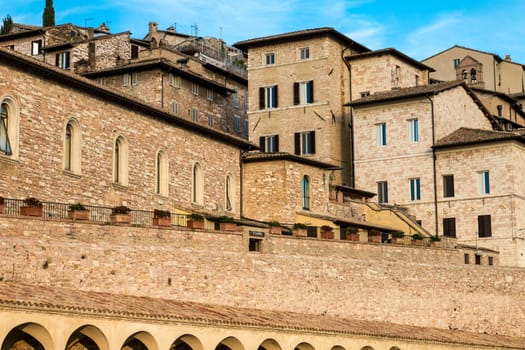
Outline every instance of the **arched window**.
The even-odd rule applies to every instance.
[[[19,112],[17,105],[14,100],[9,97],[7,97],[0,100],[0,155],[8,156],[11,158],[18,158],[18,110]]]
[[[465,70],[463,70],[462,73],[462,79],[466,81],[467,79],[468,81],[468,72]]]
[[[120,136],[115,140],[114,151],[114,157],[113,161],[114,165],[113,176],[113,181],[118,184],[125,186],[127,186],[128,176],[127,178],[128,149],[127,143],[124,137]]]
[[[234,195],[234,190],[233,179],[232,175],[228,175],[226,178],[225,187],[225,207],[227,211],[233,211]]]
[[[309,210],[310,208],[310,182],[309,177],[305,175],[302,180],[302,205],[303,209]]]
[[[472,83],[476,83],[477,81],[477,73],[476,69],[472,68],[470,72],[471,80]]]
[[[66,125],[64,143],[64,152],[63,157],[64,169],[76,173],[80,173],[80,135],[78,123],[74,120],[70,120]]]
[[[165,152],[161,150],[157,153],[156,162],[156,183],[155,188],[156,188],[155,192],[160,195],[167,196],[168,194],[168,173],[169,175],[168,166],[168,160]]]
[[[193,175],[192,180],[193,184],[192,189],[192,202],[196,204],[202,205],[203,203],[203,178],[202,171],[201,167],[199,163],[196,163],[193,167]]]

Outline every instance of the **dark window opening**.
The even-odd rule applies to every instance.
[[[257,252],[260,251],[261,240],[259,239],[250,238],[249,241],[249,251]]]
[[[465,253],[464,256],[464,262],[465,264],[469,264],[470,257],[468,253]]]
[[[475,257],[475,264],[477,265],[481,265],[481,255],[476,254]]]
[[[482,215],[478,216],[478,236],[481,237],[490,237],[492,236],[491,227],[491,215]]]
[[[443,218],[443,236],[447,237],[456,238],[456,219],[454,218]]]

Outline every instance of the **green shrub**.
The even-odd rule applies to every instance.
[[[171,217],[171,213],[170,212],[166,210],[154,209],[154,218],[169,218]]]
[[[78,203],[77,204],[73,204],[69,206],[69,210],[72,211],[83,211],[87,210],[82,204]]]
[[[200,214],[197,213],[193,213],[188,216],[189,221],[190,220],[195,221],[204,221],[204,216]]]
[[[218,222],[221,223],[233,223],[234,221],[233,217],[227,216],[222,216],[218,218]]]
[[[24,204],[29,207],[42,207],[43,205],[41,201],[34,197],[26,197],[28,198],[24,199]]]
[[[294,229],[306,229],[307,227],[307,225],[303,223],[294,223],[293,228]]]
[[[280,222],[276,221],[272,221],[268,222],[268,225],[274,227],[279,227],[281,226]]]
[[[416,233],[412,235],[412,239],[415,240],[423,240],[423,236],[420,234]]]
[[[125,206],[117,206],[112,208],[112,214],[129,214],[131,210],[131,209]]]
[[[405,232],[397,231],[396,232],[392,232],[391,236],[393,237],[391,238],[403,238],[405,236],[404,233]]]

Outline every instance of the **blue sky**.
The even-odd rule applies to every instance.
[[[135,38],[142,38],[146,34],[149,21],[157,21],[161,30],[176,24],[177,31],[194,35],[194,25],[198,26],[198,35],[221,37],[229,44],[246,39],[309,28],[332,27],[356,41],[372,49],[393,47],[419,60],[423,59],[454,45],[460,45],[504,56],[509,53],[516,62],[525,63],[525,27],[522,22],[525,15],[525,0],[509,0],[502,2],[484,0],[428,1],[343,0],[266,0],[262,2],[239,0],[210,2],[201,0],[104,0],[80,2],[76,1],[54,0],[56,25],[70,22],[79,25],[97,26],[106,21],[114,33],[130,30]],[[10,15],[15,22],[38,25],[42,24],[42,14],[46,0],[18,0],[14,1],[0,0],[0,18]]]

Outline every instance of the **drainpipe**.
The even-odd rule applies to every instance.
[[[435,143],[435,121],[434,104],[433,100],[430,96],[426,95],[424,96],[430,101],[431,111],[432,136],[432,150],[433,172],[434,201],[435,221],[435,236],[438,237],[438,213],[437,192],[437,173],[436,156],[436,152],[434,147]]]
[[[350,187],[355,188],[355,175],[354,154],[355,156],[354,147],[354,137],[353,114],[353,109],[350,105],[349,119],[350,131],[349,137],[350,136],[350,148],[351,156],[350,154],[351,159],[350,166]],[[348,70],[349,82],[349,102],[352,102],[352,81],[351,83],[352,76],[351,65],[345,60],[344,55],[345,50],[351,50],[351,47],[347,47],[342,50],[341,54],[341,58],[346,66]]]

